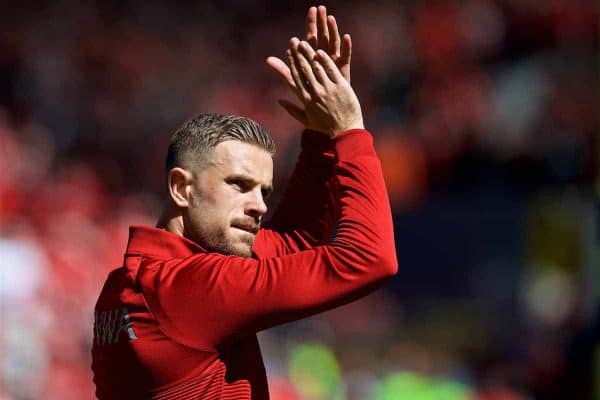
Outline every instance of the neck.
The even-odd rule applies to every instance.
[[[183,218],[180,212],[174,209],[173,205],[166,205],[163,210],[157,222],[156,227],[158,228],[167,230],[167,231],[183,237],[184,235]]]

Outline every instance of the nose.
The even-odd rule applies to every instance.
[[[260,217],[266,213],[268,209],[263,197],[262,193],[260,189],[248,192],[249,196],[250,196],[246,204],[245,211],[246,214],[253,217]]]

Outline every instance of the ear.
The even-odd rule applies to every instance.
[[[189,200],[192,187],[192,181],[193,181],[191,172],[179,167],[175,167],[169,171],[168,178],[168,183],[169,193],[172,200],[178,207],[187,208],[189,205]]]

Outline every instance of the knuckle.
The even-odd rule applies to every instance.
[[[320,98],[322,98],[326,97],[327,93],[327,90],[319,88],[315,91],[315,95]]]

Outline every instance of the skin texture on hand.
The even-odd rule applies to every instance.
[[[306,27],[306,40],[313,49],[318,50],[322,50],[327,53],[338,69],[343,78],[349,83],[350,81],[350,63],[352,52],[352,43],[350,35],[346,34],[341,38],[335,17],[331,15],[327,16],[327,9],[323,6],[318,7],[310,7],[307,14]],[[295,93],[299,90],[293,77],[290,67],[283,61],[276,57],[268,57],[267,64],[287,83],[291,90]],[[320,131],[327,134],[329,133],[317,129],[313,126],[309,125],[305,109],[285,99],[280,99],[279,103],[292,117],[300,122],[307,128]]]
[[[325,133],[333,138],[337,133],[351,129],[364,129],[362,114],[360,104],[352,88],[328,54],[322,50],[315,52],[307,42],[301,42],[296,38],[292,38],[291,46],[287,54],[291,72],[295,85],[294,92],[304,105],[304,123],[307,128]]]

